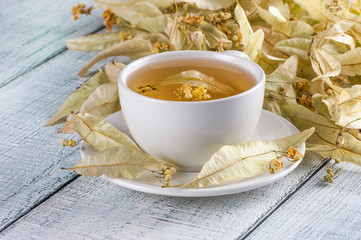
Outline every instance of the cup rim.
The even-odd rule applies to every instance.
[[[118,77],[118,87],[124,89],[133,95],[144,99],[149,101],[162,103],[183,104],[194,104],[192,105],[201,104],[209,104],[225,102],[237,99],[251,94],[256,91],[264,85],[265,81],[265,74],[262,68],[257,64],[250,60],[246,58],[232,55],[224,54],[224,52],[218,52],[195,50],[182,50],[178,51],[175,51],[159,53],[146,56],[135,60],[122,69]],[[137,68],[137,65],[140,65],[140,63],[148,61],[151,59],[164,57],[174,55],[195,54],[208,54],[208,56],[221,55],[226,58],[232,58],[237,61],[245,61],[250,63],[261,75],[261,79],[256,79],[256,84],[249,89],[240,93],[227,97],[222,98],[203,101],[176,101],[160,99],[152,98],[138,93],[130,89],[127,85],[125,80],[128,76],[129,72],[133,67]]]

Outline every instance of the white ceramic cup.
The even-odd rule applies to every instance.
[[[250,139],[256,127],[261,114],[264,94],[265,80],[265,75],[262,69],[248,58],[244,53],[237,51],[216,52],[204,51],[174,51],[147,56],[134,61],[126,66],[121,72],[118,80],[120,101],[124,118],[132,136],[139,146],[146,152],[155,158],[173,162],[183,171],[199,171],[202,167],[221,146],[228,144],[233,144]],[[178,66],[179,61],[195,60],[199,60],[199,66],[207,66],[214,58],[221,62],[224,67],[236,67],[253,75],[256,82],[253,87],[246,91],[230,97],[206,101],[188,102],[160,100],[148,97],[135,92],[128,88],[127,83],[134,73],[155,64],[160,67]]]

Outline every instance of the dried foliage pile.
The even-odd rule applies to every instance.
[[[104,24],[109,32],[96,34],[67,40],[68,49],[84,51],[101,51],[78,73],[82,76],[96,63],[105,58],[117,56],[128,56],[133,59],[165,51],[194,50],[222,51],[231,49],[245,52],[251,59],[262,67],[267,75],[264,108],[290,119],[303,132],[294,143],[305,140],[312,131],[305,129],[315,128],[314,134],[308,139],[308,150],[317,152],[325,157],[330,157],[335,160],[334,169],[328,170],[325,180],[331,182],[339,174],[344,162],[350,162],[361,166],[361,5],[359,1],[335,0],[196,0],[176,1],[170,0],[94,0],[95,7],[103,10]],[[68,123],[61,131],[65,133],[77,131],[83,140],[95,149],[106,152],[95,153],[99,161],[106,164],[106,156],[113,154],[132,156],[133,161],[147,155],[150,166],[133,165],[140,169],[160,168],[162,174],[172,167],[145,154],[138,156],[140,151],[136,146],[104,120],[105,116],[120,110],[116,83],[117,77],[124,65],[115,62],[107,64],[104,71],[100,70],[94,77],[68,97],[57,113],[50,121],[49,125],[61,122],[69,113]],[[269,173],[281,168],[273,166],[281,156],[285,156],[294,145],[282,144],[283,140],[277,140],[278,149],[269,149],[267,143],[247,143],[260,149],[257,156],[240,155],[238,159],[224,159],[224,164],[214,167],[221,170],[222,176],[216,176],[206,169],[218,155],[218,151],[201,171],[200,176],[205,182],[188,183],[187,187],[202,187],[212,183],[218,183],[223,179],[245,176],[241,165],[242,161],[252,159],[268,159],[264,162],[256,160],[251,174],[258,174],[269,162]],[[126,169],[127,174],[121,174],[125,171],[123,167],[112,171],[116,174],[108,174],[109,168],[86,168],[87,164],[94,163],[95,157],[91,156],[78,163],[89,172],[76,171],[86,175],[97,175],[106,174],[111,177],[136,177],[141,173],[126,175],[133,170]],[[72,8],[73,19],[77,19],[80,14],[91,15],[92,9],[80,4]],[[219,151],[239,151],[245,144],[223,147]],[[263,157],[272,153],[274,157]],[[99,131],[103,137],[98,136]]]

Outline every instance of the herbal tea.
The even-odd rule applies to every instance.
[[[128,83],[128,87],[132,90],[143,95],[153,98],[165,100],[178,101],[201,101],[217,99],[232,96],[250,89],[256,83],[253,75],[246,70],[240,69],[235,65],[216,60],[204,62],[203,63],[198,60],[190,60],[188,61],[181,61],[177,62],[177,66],[170,66],[166,63],[159,65],[151,64],[147,65],[147,68],[132,74]]]

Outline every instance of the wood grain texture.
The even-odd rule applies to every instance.
[[[65,43],[65,39],[89,34],[102,28],[102,20],[92,17],[82,17],[77,21],[72,22],[70,14],[71,7],[80,1],[76,0],[58,1],[20,0],[1,0],[0,5],[1,10],[0,17],[1,28],[0,29],[0,71],[1,75],[0,82],[0,87],[5,85],[25,73],[58,54],[66,49]],[[81,1],[86,4],[91,4],[91,0]]]
[[[61,166],[75,164],[80,158],[78,147],[74,149],[61,147],[60,142],[65,136],[53,134],[58,127],[43,127],[68,95],[78,87],[86,80],[77,76],[78,69],[97,53],[90,53],[67,51],[13,81],[0,89],[0,170],[0,230],[5,227],[52,193],[76,175],[72,172],[59,170]],[[95,69],[101,67],[97,65]]]
[[[248,239],[252,240],[265,239],[271,240],[276,239],[338,239],[357,240],[361,239],[361,171],[360,167],[350,164],[346,164],[341,175],[332,185],[321,181],[326,172],[327,166],[320,171],[298,191],[284,204],[251,234]]]
[[[203,198],[184,198],[153,195],[132,191],[112,184],[100,178],[92,178],[80,177],[53,196],[0,234],[0,239],[50,239],[164,239],[234,239],[244,234],[262,219],[279,204],[305,180],[316,166],[317,161],[304,161],[294,172],[276,183],[256,190],[227,196]]]

